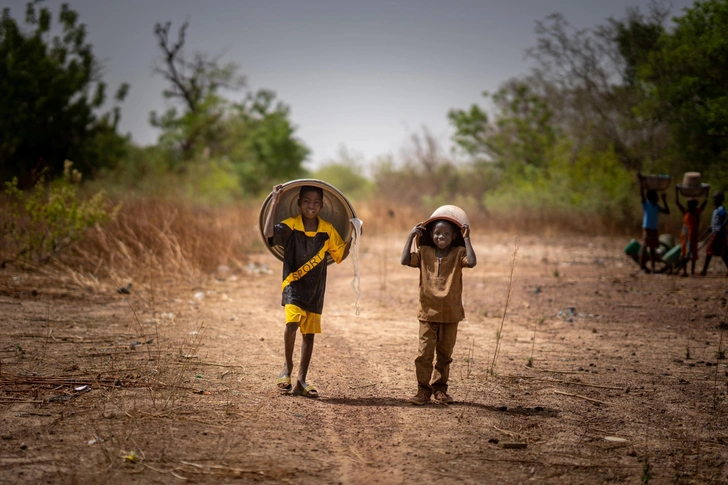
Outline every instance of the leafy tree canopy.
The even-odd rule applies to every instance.
[[[79,15],[66,4],[61,6],[57,19],[60,32],[52,37],[52,14],[48,9],[40,6],[41,0],[35,0],[27,4],[24,28],[11,17],[9,8],[4,8],[0,22],[0,179],[20,178],[20,186],[29,187],[43,169],[48,169],[50,177],[63,173],[64,160],[71,159],[82,168],[92,169],[111,164],[122,155],[127,141],[116,133],[120,112],[118,106],[108,113],[96,115],[106,100],[106,84],[101,81],[101,72],[90,45],[86,40],[86,27],[78,22]],[[129,86],[124,83],[116,93],[116,102],[122,102]]]
[[[724,0],[705,0],[697,2],[681,16],[674,19],[675,27],[672,32],[665,32],[660,38],[657,48],[653,49],[644,61],[638,64],[638,76],[653,87],[654,105],[668,123],[673,142],[670,148],[678,154],[684,165],[700,170],[721,170],[728,175],[724,167],[728,161],[728,87],[726,83],[728,68],[728,2]]]
[[[179,31],[177,41],[173,42],[169,36],[171,24],[156,24],[155,32],[162,54],[155,72],[161,75],[170,83],[163,95],[177,104],[161,115],[151,112],[150,122],[162,130],[160,141],[167,149],[174,168],[184,170],[192,161],[210,158],[225,158],[231,163],[245,192],[256,193],[269,188],[271,184],[282,179],[303,176],[303,164],[310,151],[295,135],[295,126],[291,123],[289,107],[276,99],[275,93],[265,89],[246,93],[242,101],[234,102],[224,97],[220,91],[238,92],[246,88],[246,78],[238,74],[239,66],[234,63],[221,64],[218,58],[209,59],[205,54],[195,54],[192,59],[185,59],[183,49],[188,23],[183,24]]]
[[[460,148],[477,159],[493,162],[502,169],[519,171],[542,168],[547,164],[559,130],[553,122],[553,112],[535,84],[527,79],[507,82],[493,95],[484,92],[484,96],[492,102],[496,110],[493,121],[489,120],[488,114],[478,105],[473,105],[469,110],[451,110],[448,115],[456,130],[454,140]]]

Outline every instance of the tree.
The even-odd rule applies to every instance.
[[[506,83],[493,95],[484,92],[485,97],[491,100],[495,108],[494,121],[490,121],[487,112],[478,105],[474,105],[468,110],[451,110],[448,115],[456,130],[454,140],[459,147],[478,161],[492,162],[502,170],[522,172],[526,170],[541,169],[547,165],[551,152],[558,135],[558,127],[552,122],[553,113],[535,78],[521,80],[514,79]]]
[[[246,83],[245,77],[237,74],[239,66],[233,62],[220,66],[218,58],[210,59],[204,54],[196,53],[191,61],[185,58],[183,50],[189,25],[186,21],[179,29],[177,42],[172,43],[169,37],[171,23],[155,24],[155,34],[162,52],[161,64],[155,66],[154,73],[162,75],[171,85],[162,92],[166,99],[182,102],[184,109],[183,114],[178,113],[175,107],[170,108],[164,115],[160,116],[153,111],[150,116],[151,124],[163,130],[167,141],[177,145],[181,153],[181,158],[187,160],[195,156],[195,151],[217,141],[217,125],[225,113],[226,103],[218,94],[220,88],[235,91],[242,89]]]
[[[637,74],[642,81],[651,85],[654,105],[649,107],[660,113],[669,124],[673,142],[672,146],[681,169],[700,170],[713,173],[720,172],[724,178],[728,178],[728,171],[725,167],[728,160],[728,87],[725,74],[728,70],[728,3],[724,0],[705,0],[697,3],[682,16],[674,18],[675,26],[673,33],[666,32],[660,37],[658,46],[638,65]]]
[[[653,3],[648,15],[644,15],[637,9],[629,10],[624,20],[611,19],[593,29],[578,30],[572,27],[561,14],[553,14],[537,25],[538,44],[527,52],[538,63],[534,74],[553,90],[553,95],[548,97],[555,119],[569,136],[581,144],[586,143],[605,151],[614,150],[626,168],[639,170],[643,163],[662,155],[666,143],[665,128],[657,113],[647,110],[636,110],[645,97],[644,87],[635,81],[636,64],[648,56],[664,29],[663,25],[668,11]]]
[[[26,29],[22,29],[11,16],[8,8],[4,8],[0,25],[0,134],[0,179],[20,178],[20,187],[32,186],[42,170],[47,169],[51,177],[61,175],[65,159],[71,159],[87,171],[114,163],[114,157],[122,157],[127,140],[116,133],[120,112],[118,106],[98,117],[97,112],[104,105],[106,98],[106,84],[101,81],[101,70],[86,39],[86,26],[78,23],[78,14],[66,4],[62,4],[58,17],[62,33],[50,39],[52,16],[48,8],[37,8],[41,0],[35,0],[27,4],[25,19]],[[128,90],[128,85],[123,83],[116,94],[116,102],[122,102]]]
[[[253,94],[248,94],[242,103],[233,104],[233,112],[223,120],[223,142],[219,148],[220,154],[229,158],[240,177],[243,188],[249,193],[257,193],[286,178],[299,178],[304,174],[303,161],[307,158],[309,150],[294,134],[296,129],[289,119],[290,108],[283,103],[275,100],[275,93],[268,90],[260,90]]]
[[[177,160],[177,164],[182,170],[188,162],[201,158],[228,158],[239,176],[244,189],[251,194],[268,187],[274,181],[289,177],[297,177],[303,174],[302,165],[308,154],[308,148],[294,136],[296,127],[291,123],[289,107],[275,99],[275,92],[263,89],[253,93],[247,92],[240,102],[229,101],[219,91],[239,92],[246,87],[245,77],[238,74],[239,66],[234,63],[220,64],[220,58],[209,59],[205,54],[195,54],[192,60],[186,60],[183,51],[188,23],[183,24],[179,31],[177,41],[173,42],[169,39],[170,23],[156,25],[155,33],[162,51],[162,61],[154,70],[171,84],[162,95],[181,106],[182,110],[172,107],[163,115],[151,114],[151,123],[163,130],[159,141],[169,149],[171,158]]]

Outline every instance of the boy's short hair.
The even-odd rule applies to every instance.
[[[310,192],[316,192],[321,198],[323,201],[323,190],[321,187],[309,185],[305,185],[300,188],[299,195],[299,199],[303,197],[305,193]]]
[[[453,232],[457,235],[457,225],[451,221],[444,219],[436,219],[432,221],[427,225],[427,230],[430,231],[434,230],[434,226],[438,223],[445,223],[450,226]]]
[[[715,191],[712,196],[714,201],[719,201],[721,204],[724,200],[724,192],[719,190],[717,191]]]

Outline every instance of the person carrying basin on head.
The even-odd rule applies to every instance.
[[[477,262],[470,240],[470,228],[466,213],[458,207],[449,205],[438,208],[428,220],[416,225],[409,234],[401,256],[401,265],[419,268],[419,354],[415,361],[418,392],[408,401],[416,405],[422,405],[430,401],[433,396],[438,403],[449,404],[454,400],[447,392],[450,366],[457,335],[458,323],[465,318],[462,300],[462,268],[474,268]],[[412,249],[416,238],[416,247]]]
[[[680,264],[683,270],[683,276],[687,276],[687,262],[691,261],[691,274],[694,275],[696,263],[698,259],[698,250],[700,235],[699,231],[700,217],[707,204],[707,190],[705,193],[705,199],[701,205],[696,198],[688,198],[686,208],[681,203],[679,197],[679,192],[680,188],[676,185],[675,190],[675,201],[678,208],[683,215],[683,224],[681,232],[681,259]]]
[[[351,241],[345,242],[332,224],[319,216],[324,204],[323,188],[315,185],[301,185],[296,204],[301,213],[275,224],[275,212],[285,186],[276,184],[270,195],[270,208],[264,224],[264,235],[270,247],[278,246],[283,249],[282,304],[285,309],[284,349],[285,361],[277,380],[277,386],[282,391],[313,398],[319,397],[317,389],[305,381],[313,352],[315,334],[321,333],[321,315],[323,308],[327,276],[327,254],[337,263],[341,263],[349,253]],[[297,329],[302,333],[301,355],[299,369],[295,385],[291,381],[293,353]],[[354,225],[355,217],[349,220]]]
[[[638,176],[640,187],[641,202],[643,210],[643,241],[639,256],[640,267],[645,272],[650,272],[647,268],[647,263],[646,254],[649,250],[649,255],[651,263],[651,272],[655,273],[655,265],[657,257],[657,249],[659,245],[658,218],[660,213],[670,214],[670,210],[667,203],[666,194],[662,191],[662,199],[664,207],[659,205],[659,199],[657,191],[653,189],[647,189],[643,175],[639,171]]]

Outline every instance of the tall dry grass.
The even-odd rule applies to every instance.
[[[108,290],[107,285],[123,286],[131,282],[149,281],[161,282],[178,279],[199,280],[214,273],[221,264],[233,271],[246,267],[251,253],[265,252],[258,229],[260,201],[255,200],[224,206],[202,206],[183,199],[143,197],[124,200],[121,209],[113,221],[89,230],[82,239],[51,264],[39,269],[41,273],[67,281],[73,285],[92,290]],[[619,231],[607,222],[590,215],[575,215],[539,213],[521,209],[490,211],[472,197],[456,196],[453,200],[433,198],[414,202],[407,199],[409,192],[395,189],[397,184],[390,180],[389,192],[353,202],[359,218],[364,221],[364,236],[403,236],[416,224],[424,220],[443,202],[461,206],[469,216],[473,232],[483,234],[493,231],[527,234],[597,233]],[[421,194],[429,192],[419,187]]]
[[[57,263],[83,286],[89,286],[103,280],[119,285],[128,281],[152,278],[161,281],[180,278],[195,279],[214,273],[220,265],[226,265],[233,271],[245,265],[251,248],[259,236],[257,232],[257,207],[247,204],[217,208],[200,207],[180,200],[137,199],[125,201],[117,217],[112,222],[89,231],[85,238]]]

